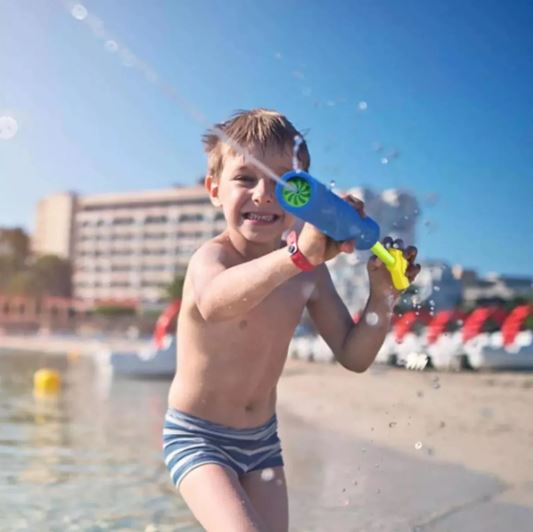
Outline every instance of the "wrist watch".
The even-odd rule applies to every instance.
[[[310,263],[308,259],[302,254],[298,247],[297,242],[297,236],[296,231],[293,230],[288,234],[287,239],[287,249],[289,253],[290,257],[292,261],[300,270],[308,272],[314,270],[316,266]]]

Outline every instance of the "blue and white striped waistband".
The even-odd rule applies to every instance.
[[[277,418],[275,414],[263,425],[256,427],[239,428],[231,427],[197,417],[170,407],[167,411],[165,418],[166,423],[162,434],[179,434],[180,430],[190,433],[191,430],[197,433],[215,437],[221,437],[225,439],[247,440],[251,441],[264,440],[275,434],[277,430]]]

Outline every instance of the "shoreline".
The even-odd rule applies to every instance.
[[[129,339],[126,337],[111,337],[101,338],[89,337],[85,338],[74,335],[52,335],[42,334],[22,335],[0,334],[0,355],[10,351],[39,353],[48,355],[67,356],[91,356],[100,351],[110,349],[122,351],[134,351],[139,350],[150,344],[151,338]]]

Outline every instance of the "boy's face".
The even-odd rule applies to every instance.
[[[206,182],[213,203],[223,208],[226,221],[230,230],[236,230],[248,241],[260,244],[272,243],[279,240],[283,232],[294,224],[295,218],[283,210],[278,203],[275,196],[276,182],[256,168],[248,157],[235,154],[227,150],[224,156],[221,174],[217,182],[208,175]],[[249,147],[247,151],[279,176],[292,169],[292,155],[289,147],[283,152],[278,146],[268,146],[264,149],[260,148]]]

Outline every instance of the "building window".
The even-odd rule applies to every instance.
[[[200,213],[185,213],[180,215],[179,220],[180,222],[189,221],[199,221],[203,220],[203,215]]]
[[[133,217],[120,217],[113,219],[112,224],[115,225],[129,225],[134,223],[134,221]]]
[[[166,223],[167,221],[167,216],[163,215],[159,216],[147,216],[145,219],[145,224],[155,224]]]

